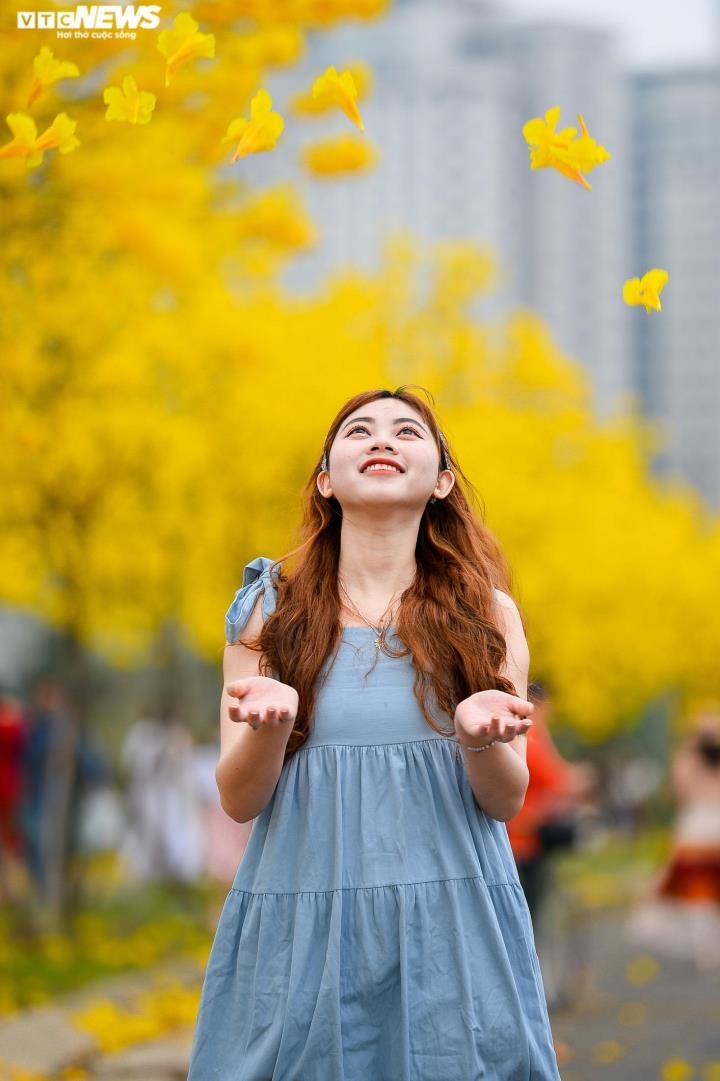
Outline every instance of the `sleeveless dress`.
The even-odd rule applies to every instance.
[[[311,738],[285,763],[272,798],[253,823],[249,840],[220,916],[205,975],[194,1036],[188,1081],[560,1081],[530,918],[503,823],[488,817],[475,801],[456,740],[431,730],[413,694],[414,671],[410,657],[394,658],[376,651],[372,627],[347,627],[328,677],[318,692]],[[259,594],[265,619],[274,609],[275,594],[268,557],[259,557],[245,566],[243,583],[226,615],[227,640],[231,645],[246,624]],[[447,728],[449,720],[430,694],[436,718]]]

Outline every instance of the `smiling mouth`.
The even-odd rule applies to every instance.
[[[387,465],[380,466],[371,466],[362,471],[365,474],[400,474],[402,471],[395,467]]]

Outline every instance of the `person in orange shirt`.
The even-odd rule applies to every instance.
[[[530,777],[524,804],[520,812],[507,822],[508,834],[531,915],[535,916],[548,879],[548,857],[552,851],[573,846],[575,835],[573,812],[583,800],[593,793],[597,782],[597,771],[591,763],[571,763],[562,757],[555,746],[548,727],[552,706],[549,691],[542,682],[536,681],[528,686],[528,699],[534,703],[533,724],[527,735],[527,761]]]

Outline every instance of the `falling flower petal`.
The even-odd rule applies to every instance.
[[[169,85],[171,79],[179,67],[199,57],[215,57],[215,38],[213,34],[204,34],[199,32],[199,25],[188,12],[182,12],[175,17],[172,28],[161,32],[158,39],[157,48],[167,59],[165,85]]]
[[[254,153],[273,150],[284,128],[284,118],[278,113],[272,111],[272,98],[266,90],[260,89],[252,99],[250,109],[250,121],[243,117],[234,119],[229,125],[223,142],[237,142],[237,147],[231,160],[232,164],[239,158]]]
[[[6,121],[14,136],[12,141],[0,148],[0,157],[24,156],[31,153],[34,149],[37,133],[35,121],[30,117],[21,113],[7,115]]]
[[[548,167],[552,167],[588,190],[592,188],[583,175],[610,158],[609,152],[591,137],[582,116],[577,116],[582,134],[577,138],[577,128],[565,128],[557,133],[555,129],[559,121],[560,108],[556,106],[547,111],[544,118],[533,118],[524,125],[522,131],[530,150],[530,161],[532,170]]]
[[[295,95],[290,102],[290,109],[296,116],[314,116],[324,114],[336,107],[335,102],[322,97],[315,97],[312,89]],[[351,75],[356,89],[358,102],[369,96],[372,88],[372,71],[366,63],[356,62],[347,65],[346,71]]]
[[[75,77],[79,76],[79,70],[76,64],[66,61],[61,61],[55,58],[49,47],[43,46],[33,62],[34,71],[35,75],[28,95],[27,106],[31,105],[45,88],[63,78]]]
[[[364,171],[372,167],[377,159],[377,154],[368,142],[353,135],[347,135],[321,141],[306,147],[302,153],[302,162],[308,171],[319,177],[333,177],[348,173]]]
[[[114,86],[105,88],[103,92],[103,98],[108,107],[105,116],[106,121],[115,120],[125,121],[135,124],[144,124],[150,121],[156,102],[156,96],[148,91],[138,91],[134,76],[128,75],[123,78],[122,88]]]
[[[0,158],[15,157],[25,157],[27,166],[32,167],[42,162],[44,152],[51,149],[58,149],[60,153],[67,154],[81,144],[74,134],[77,122],[72,120],[64,113],[58,114],[48,128],[38,137],[35,121],[24,113],[8,114],[6,120],[14,136],[11,142],[0,148]]]
[[[358,127],[360,131],[364,131],[364,124],[357,105],[358,94],[354,78],[350,71],[346,70],[338,74],[334,66],[330,66],[322,76],[315,80],[312,93],[314,99],[325,105],[339,107],[352,122]]]
[[[668,272],[662,269],[652,268],[641,278],[633,278],[626,281],[623,287],[623,299],[627,305],[644,305],[648,313],[652,310],[661,311],[662,307],[660,299],[660,292],[669,279]]]

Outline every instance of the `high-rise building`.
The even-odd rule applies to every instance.
[[[299,186],[324,236],[319,249],[293,266],[286,279],[290,288],[313,288],[330,270],[347,265],[370,269],[378,264],[384,240],[392,230],[406,229],[423,241],[463,238],[491,249],[499,261],[503,282],[483,310],[492,317],[517,306],[529,306],[546,318],[560,347],[586,367],[599,414],[611,411],[630,385],[627,322],[620,289],[630,260],[626,84],[610,32],[565,24],[511,25],[492,4],[463,0],[414,0],[400,4],[380,23],[316,36],[300,70],[274,80],[281,100],[332,63],[337,66],[361,57],[374,68],[376,92],[362,107],[368,136],[379,149],[380,161],[373,174],[324,182],[299,178]],[[611,150],[612,160],[591,175],[592,194],[551,170],[531,172],[522,126],[529,117],[541,115],[554,104],[561,107],[561,125],[577,125],[577,113],[582,111],[593,135]],[[348,121],[338,116],[288,125],[288,142],[293,153],[318,134],[347,129]],[[278,159],[267,163],[267,179],[283,167]]]
[[[662,421],[667,446],[656,462],[659,470],[688,479],[714,506],[720,508],[720,198],[720,65],[645,73],[634,78],[633,144],[636,161],[633,199],[636,244],[635,261],[638,275],[655,266],[668,270],[669,280],[661,299],[663,307],[661,314],[639,312],[635,325],[636,382],[647,414]]]
[[[385,20],[313,36],[307,58],[298,70],[274,78],[281,102],[332,64],[364,59],[373,67],[377,89],[362,106],[367,135],[379,149],[380,163],[371,174],[324,182],[298,174],[298,184],[323,235],[320,247],[291,266],[286,281],[293,290],[312,290],[330,271],[347,266],[370,270],[379,263],[384,241],[393,230],[405,229],[424,242],[457,237],[491,248],[499,261],[503,281],[482,309],[489,318],[524,305],[544,316],[559,346],[587,369],[597,413],[605,416],[633,395],[641,410],[665,427],[667,446],[654,467],[689,479],[710,502],[720,507],[720,441],[714,431],[720,419],[720,303],[717,296],[720,262],[720,66],[629,74],[612,31],[562,20],[538,22],[509,19],[505,11],[484,0],[400,0]],[[531,171],[522,125],[557,104],[561,110],[560,126],[575,126],[581,112],[592,135],[611,152],[611,160],[589,174],[591,193],[551,169]],[[671,273],[660,316],[623,304],[622,283],[654,266],[665,267]],[[337,112],[326,118],[288,124],[284,140],[292,155],[315,137],[349,129],[349,122]],[[257,183],[287,177],[287,157],[268,155],[253,168]]]
[[[513,74],[511,110],[506,117],[507,177],[502,210],[511,223],[506,235],[511,245],[502,253],[512,274],[510,301],[529,305],[546,319],[559,345],[585,367],[595,392],[596,411],[602,416],[617,407],[630,389],[631,368],[627,316],[622,300],[622,282],[631,252],[629,205],[631,165],[628,155],[628,118],[627,85],[612,32],[565,22],[499,24],[476,35],[470,43],[479,64],[485,56],[503,60]],[[609,150],[611,159],[587,176],[593,190],[588,191],[551,169],[531,171],[521,129],[526,119],[544,114],[551,106],[560,106],[560,127],[579,127],[578,114],[582,114],[592,136]]]

